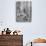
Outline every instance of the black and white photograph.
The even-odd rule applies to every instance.
[[[31,22],[32,16],[32,1],[16,1],[16,22]]]

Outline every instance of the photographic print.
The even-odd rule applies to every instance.
[[[32,1],[16,1],[16,22],[31,22],[32,12]]]

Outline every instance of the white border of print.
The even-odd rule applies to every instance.
[[[33,1],[31,0],[15,0],[18,1]]]

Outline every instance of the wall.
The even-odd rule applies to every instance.
[[[33,3],[32,3],[32,9],[33,9],[33,12],[32,12],[33,14],[32,14],[32,31],[34,34],[32,34],[32,38],[41,37],[45,38],[46,35],[46,0],[43,1],[43,0],[33,0]],[[35,35],[34,35],[35,34]]]

